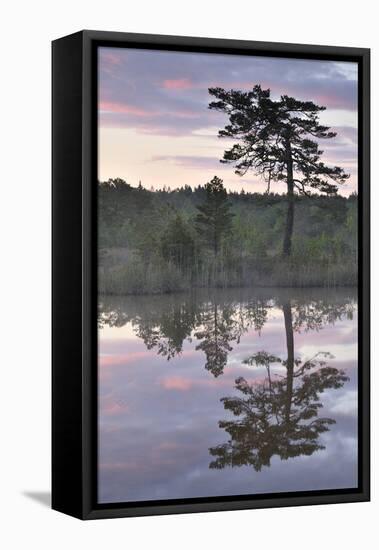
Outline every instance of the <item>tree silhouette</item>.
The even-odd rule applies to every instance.
[[[215,256],[217,256],[223,237],[227,234],[231,227],[233,215],[230,211],[230,205],[227,198],[227,193],[223,185],[223,180],[214,175],[212,180],[205,185],[206,197],[204,203],[196,206],[198,213],[195,220],[196,229],[200,236],[210,245],[214,252]]]
[[[238,421],[220,421],[219,426],[229,434],[230,438],[226,443],[210,448],[210,454],[215,458],[210,464],[210,468],[220,468],[231,466],[252,465],[257,472],[264,466],[270,466],[271,459],[275,454],[283,460],[301,455],[310,455],[325,447],[318,442],[319,435],[327,430],[335,421],[330,418],[321,418],[317,415],[322,406],[319,395],[327,389],[342,387],[348,379],[344,371],[329,367],[326,360],[333,357],[329,352],[319,352],[310,359],[303,362],[294,356],[293,321],[291,305],[289,300],[282,305],[286,335],[287,358],[283,360],[264,351],[256,353],[245,360],[245,364],[258,367],[265,367],[267,375],[262,383],[250,384],[242,377],[236,378],[235,387],[243,396],[224,397],[222,401],[225,409],[240,417]],[[285,367],[285,377],[277,372],[273,380],[272,367]]]
[[[339,166],[329,167],[321,161],[322,152],[316,140],[333,138],[337,135],[329,127],[321,125],[319,121],[319,113],[326,109],[309,101],[301,101],[283,94],[279,100],[272,100],[269,89],[263,90],[260,85],[256,85],[248,92],[233,90],[227,91],[221,87],[209,88],[209,92],[216,100],[209,103],[209,108],[225,113],[229,118],[229,122],[219,133],[219,137],[235,138],[239,141],[226,151],[221,162],[234,163],[238,175],[245,175],[249,169],[266,179],[269,190],[271,181],[286,181],[287,189],[287,214],[283,245],[283,256],[289,256],[291,252],[294,217],[294,208],[295,192],[305,195],[314,190],[330,195],[336,194],[338,184],[343,184],[349,176]]]

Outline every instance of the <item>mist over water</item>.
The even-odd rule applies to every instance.
[[[271,289],[230,289],[155,296],[99,296],[99,449],[99,503],[201,497],[344,488],[357,487],[357,298],[355,289]]]

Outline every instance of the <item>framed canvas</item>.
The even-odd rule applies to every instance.
[[[363,501],[369,501],[369,53],[367,49],[85,31],[53,41],[53,299],[52,508],[83,519]]]

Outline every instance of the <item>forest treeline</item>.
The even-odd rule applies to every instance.
[[[99,293],[108,294],[155,294],[181,291],[199,287],[211,287],[280,286],[284,287],[351,286],[357,283],[357,194],[352,194],[348,198],[338,195],[297,195],[294,199],[294,221],[291,254],[283,257],[283,235],[286,222],[288,200],[285,194],[268,193],[226,192],[221,179],[216,176],[205,185],[193,188],[186,186],[172,190],[168,188],[148,190],[140,184],[137,188],[120,179],[112,179],[98,184]]]

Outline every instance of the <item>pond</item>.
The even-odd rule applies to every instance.
[[[206,290],[194,293],[153,296],[99,296],[99,354],[98,497],[99,503],[255,494],[357,487],[357,304],[356,289],[261,289]]]

